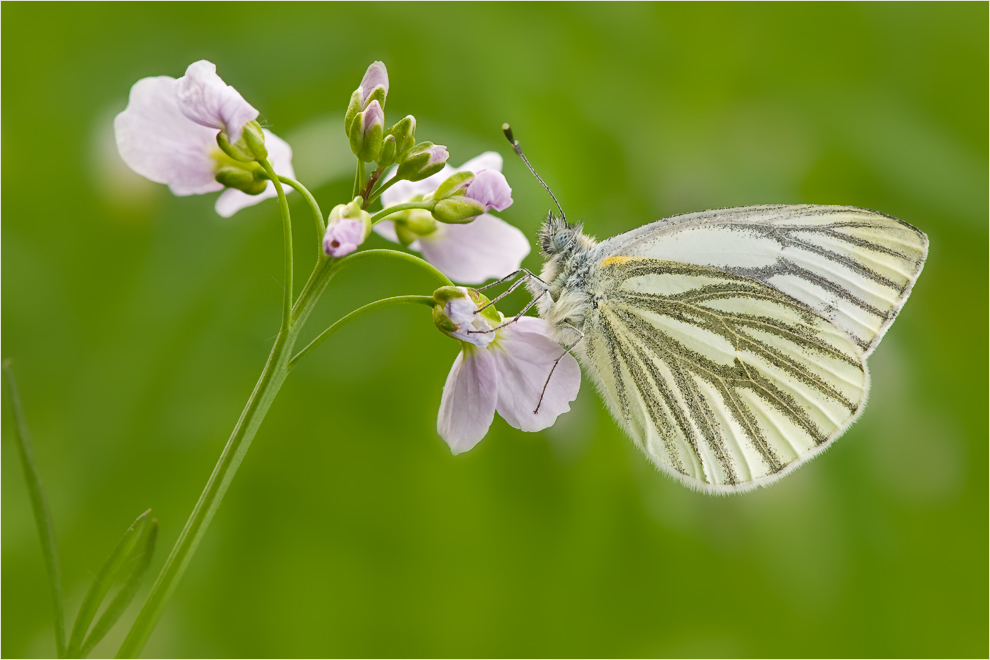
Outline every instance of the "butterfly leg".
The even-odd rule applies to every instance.
[[[561,325],[565,325],[579,334],[579,338],[566,347],[565,346],[564,352],[555,360],[542,390],[536,409],[534,410],[534,414],[538,414],[541,405],[551,378],[555,370],[561,359],[566,355],[568,355],[573,348],[584,339],[584,334],[582,331],[570,324],[565,323]]]
[[[548,289],[548,285],[527,269],[520,269],[496,281],[481,287],[477,287],[476,290],[480,291],[505,282],[519,275],[523,275],[506,290],[478,309],[476,313],[481,311],[494,304],[512,292],[527,281],[528,277],[540,283],[544,289]]]
[[[485,330],[467,330],[468,334],[481,334],[493,332],[506,327],[517,321],[527,313],[539,300],[543,294],[548,294],[549,290],[545,290],[540,296],[538,296],[529,302],[519,313],[503,323],[495,327]],[[488,306],[486,305],[478,309],[478,312]],[[525,280],[520,280],[521,282]]]

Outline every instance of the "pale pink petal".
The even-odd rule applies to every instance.
[[[494,418],[498,389],[498,378],[494,357],[491,351],[484,349],[466,348],[455,360],[445,384],[438,415],[437,430],[455,455],[470,450],[485,436]]]
[[[134,84],[131,89],[127,108],[116,117],[114,123],[117,146],[122,158],[132,170],[155,182],[168,184],[173,194],[181,196],[219,191],[223,186],[215,180],[216,161],[213,154],[219,152],[215,139],[216,131],[191,121],[181,112],[175,93],[175,79],[165,76],[145,78]]]
[[[336,258],[342,257],[355,251],[365,238],[365,223],[359,220],[346,218],[329,223],[323,241],[323,249],[327,255]]]
[[[216,212],[222,217],[230,217],[239,210],[256,204],[268,198],[278,197],[273,183],[269,181],[264,191],[257,195],[249,195],[239,190],[233,189],[227,189],[218,198],[215,205]],[[291,160],[292,156],[292,149],[288,143],[264,128],[265,144],[268,151],[268,159],[276,173],[294,179],[295,175]],[[287,194],[294,190],[289,186],[283,184],[283,190]]]
[[[478,172],[465,191],[465,196],[485,206],[486,211],[491,210],[503,211],[513,203],[511,196],[511,189],[502,173],[494,170],[483,170]]]
[[[190,65],[187,69],[185,75],[176,82],[176,92],[181,110],[186,117],[195,122],[204,126],[226,131],[231,143],[238,141],[241,137],[244,125],[258,117],[259,112],[248,103],[244,99],[233,87],[226,84],[216,73],[216,65],[205,60],[201,60]]]
[[[384,114],[381,106],[377,100],[371,102],[363,114],[364,120],[362,126],[362,136],[366,136],[375,125],[384,127]]]
[[[502,171],[503,159],[499,153],[493,151],[489,151],[481,154],[465,163],[455,171],[468,171],[477,173],[483,170],[489,170]]]
[[[483,170],[493,170],[500,171],[503,164],[502,156],[496,152],[489,151],[482,154],[464,163],[461,167],[455,168],[447,165],[441,171],[422,180],[414,182],[402,181],[395,184],[382,194],[381,199],[384,207],[407,202],[417,195],[425,195],[433,192],[448,178],[455,173],[466,171],[477,173]],[[396,168],[393,167],[384,177],[386,181],[394,175]]]
[[[422,196],[433,192],[451,175],[457,171],[446,165],[441,171],[426,178],[415,182],[404,180],[398,182],[382,193],[380,198],[384,207],[408,202],[416,196]],[[386,176],[385,181],[395,174],[396,168],[392,168]]]
[[[498,367],[499,385],[497,411],[511,426],[529,432],[542,430],[552,425],[560,415],[570,410],[569,403],[577,397],[580,385],[580,370],[576,360],[559,345],[528,324],[525,329],[517,329],[514,324],[503,329],[497,341],[489,348],[494,354]],[[554,362],[563,355],[554,370]]]
[[[366,98],[379,86],[383,87],[386,97],[389,90],[389,81],[386,67],[382,61],[376,61],[369,66],[361,82],[360,87],[362,94],[361,100],[363,106]]]
[[[436,232],[419,240],[419,247],[424,257],[454,281],[467,284],[481,283],[488,279],[502,277],[518,269],[523,259],[530,251],[530,245],[524,234],[517,228],[493,216],[484,214],[467,224],[441,225]]]

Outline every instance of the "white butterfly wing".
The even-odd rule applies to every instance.
[[[847,333],[868,356],[901,309],[922,269],[927,253],[928,239],[921,231],[895,218],[857,207],[798,205],[780,205],[731,208],[689,213],[661,220],[604,241],[594,249],[599,260],[611,256],[638,256],[707,266],[756,279],[812,308]]]
[[[593,305],[585,324],[582,360],[594,376],[613,413],[641,449],[659,467],[692,487],[710,492],[737,491],[769,483],[825,448],[855,419],[866,399],[868,380],[863,351],[850,337],[803,303],[756,280],[708,267],[645,258],[614,257],[602,260],[588,285]]]

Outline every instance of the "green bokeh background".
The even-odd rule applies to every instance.
[[[853,204],[881,210],[923,228],[932,240],[928,264],[900,318],[871,359],[874,389],[865,415],[829,452],[772,488],[736,498],[693,494],[653,470],[616,428],[587,380],[571,412],[545,433],[522,434],[497,419],[486,439],[470,453],[453,458],[435,432],[436,405],[456,349],[416,307],[383,311],[341,331],[288,379],[145,653],[152,656],[985,656],[988,652],[988,528],[986,331],[988,208],[988,5],[975,4],[514,5],[4,4],[2,10],[2,307],[3,357],[13,357],[57,527],[70,615],[124,527],[149,506],[162,523],[156,573],[187,517],[263,365],[279,321],[282,237],[273,200],[221,220],[207,197],[177,198],[121,168],[110,126],[136,79],[181,74],[190,62],[207,57],[296,149],[297,172],[326,210],[347,198],[352,173],[340,123],[346,101],[372,59],[383,59],[390,72],[389,120],[415,113],[420,137],[448,145],[455,165],[490,148],[502,152],[516,203],[501,215],[533,236],[550,201],[508,149],[498,129],[507,120],[570,214],[601,238],[680,211],[761,203]],[[53,655],[54,645],[44,570],[4,401],[2,458],[2,656]],[[344,312],[384,295],[431,292],[432,282],[409,267],[383,262],[354,269],[335,280],[310,323],[310,336]],[[296,195],[298,279],[308,274],[314,235]],[[112,654],[123,637],[121,627],[95,653]],[[523,305],[520,293],[502,311]]]

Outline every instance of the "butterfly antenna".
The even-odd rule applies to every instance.
[[[557,206],[563,220],[566,220],[565,214],[559,202],[549,187],[538,174],[523,153],[518,141],[514,139],[512,129],[508,123],[502,124],[502,130],[514,150],[526,165],[534,176],[543,186],[549,194]]]

